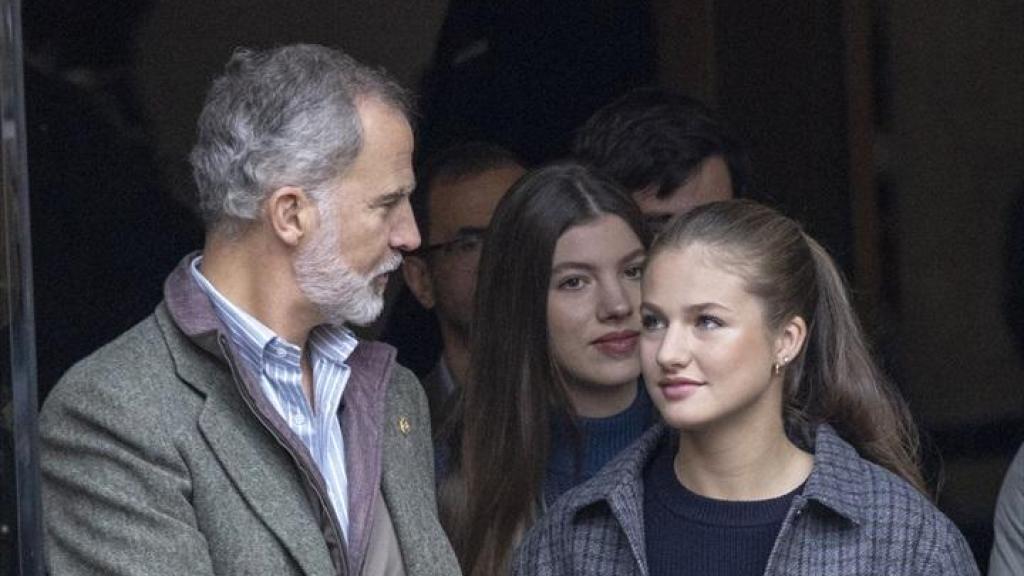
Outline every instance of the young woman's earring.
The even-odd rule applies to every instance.
[[[773,376],[780,376],[782,369],[789,361],[788,357],[783,357],[781,360],[774,362],[772,366],[772,370]]]

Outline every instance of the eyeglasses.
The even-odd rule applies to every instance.
[[[487,233],[487,229],[477,228],[470,228],[466,227],[459,230],[455,237],[451,240],[422,247],[416,252],[424,255],[439,252],[445,255],[458,255],[467,254],[478,251],[481,248]]]

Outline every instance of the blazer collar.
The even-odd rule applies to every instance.
[[[188,338],[208,352],[223,359],[216,335],[224,330],[207,295],[197,285],[189,269],[191,263],[200,253],[192,252],[183,258],[167,278],[164,285],[164,301],[170,315],[178,329]]]
[[[807,499],[815,501],[853,523],[859,525],[866,521],[866,507],[864,487],[868,484],[869,472],[867,468],[870,464],[861,458],[853,447],[839,436],[837,432],[828,424],[822,424],[817,427],[815,435],[813,468],[804,488],[804,495]]]
[[[204,350],[223,361],[227,361],[217,337],[226,332],[207,295],[199,288],[191,274],[189,267],[200,252],[194,252],[184,257],[164,282],[164,302],[168,313],[175,326],[190,340]],[[360,341],[355,350],[346,360],[354,375],[358,373],[372,375],[370,385],[382,387],[388,380],[394,363],[395,353],[394,348],[382,343]]]
[[[641,574],[648,574],[643,513],[643,470],[661,440],[671,432],[665,425],[659,422],[646,431],[635,443],[610,461],[596,476],[568,494],[566,500],[572,516],[583,509],[601,502],[606,502],[616,520],[623,530]]]
[[[661,422],[650,429],[634,444],[611,461],[592,479],[570,493],[565,502],[573,515],[585,508],[605,501],[622,527],[642,569],[646,573],[643,526],[643,471],[660,441],[674,432]],[[863,490],[868,472],[865,467],[870,465],[861,458],[853,447],[842,439],[830,425],[822,424],[816,429],[814,449],[814,463],[802,494],[809,500],[813,500],[856,525],[865,522],[865,510]]]
[[[232,354],[228,337],[208,298],[194,281],[188,268],[197,253],[191,253],[182,260],[165,282],[164,301],[156,315],[179,377],[207,397],[197,425],[224,470],[236,485],[241,496],[264,523],[279,539],[307,574],[334,573],[331,553],[324,545],[324,536],[311,535],[310,530],[322,533],[322,528],[310,505],[306,486],[288,453],[282,448],[281,430],[275,431],[261,424],[255,413],[268,411],[265,406],[259,409],[261,396],[253,396],[254,406],[247,404],[237,387],[246,386],[253,391],[252,376],[243,372],[231,373],[240,368],[227,357]]]
[[[254,418],[241,416],[253,411],[271,422],[270,431],[281,438],[277,441],[295,446],[298,442],[262,396],[255,378],[227,356],[237,357],[208,297],[196,283],[189,268],[197,252],[185,257],[166,280],[164,292],[168,320],[191,342],[213,356],[197,359],[195,354],[180,350],[188,344],[170,345],[179,375],[199,390],[218,398],[221,402],[209,403],[201,424],[214,447],[235,479],[255,509],[297,556],[301,558],[300,525],[287,525],[295,518],[281,520],[283,511],[293,509],[295,497],[305,497],[301,485],[293,485],[291,476],[274,479],[251,473],[267,459],[276,463],[266,470],[278,470],[292,464],[277,457],[283,455],[264,433],[251,432],[252,427],[263,428]],[[361,341],[347,359],[351,374],[340,408],[341,425],[346,441],[346,467],[349,480],[350,508],[349,560],[351,569],[359,569],[369,541],[368,525],[372,516],[372,504],[380,482],[386,391],[394,366],[395,350],[386,344]],[[256,406],[245,406],[224,364],[238,369],[238,384],[248,390]],[[308,460],[303,452],[298,459]],[[303,462],[308,469],[312,462]]]

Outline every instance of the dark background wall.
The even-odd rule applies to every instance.
[[[192,187],[186,159],[194,139],[194,126],[210,80],[220,71],[234,49],[241,46],[263,48],[295,42],[316,43],[340,47],[359,60],[385,67],[408,87],[415,87],[433,55],[436,39],[444,18],[447,1],[443,0],[358,0],[341,2],[320,0],[225,0],[210,3],[199,0],[159,0],[139,22],[138,47],[134,61],[140,98],[161,164],[169,176],[169,183],[178,195],[189,197]]]
[[[707,98],[750,143],[759,178],[772,199],[802,220],[833,252],[852,279],[869,331],[929,438],[929,468],[946,478],[940,504],[968,534],[981,560],[986,560],[993,500],[1010,455],[1024,437],[1024,370],[1020,349],[1007,328],[1004,304],[1007,213],[1024,173],[1024,1],[925,0],[753,3],[730,0],[469,1],[465,0],[241,1],[157,0],[135,4],[77,0],[35,0],[36,28],[29,58],[38,81],[29,86],[30,158],[47,159],[32,172],[35,239],[37,278],[52,278],[40,321],[40,361],[51,379],[72,360],[137,320],[158,301],[160,280],[179,255],[201,240],[172,199],[190,197],[192,188],[185,161],[204,91],[236,45],[263,46],[299,41],[337,45],[364,61],[384,66],[423,94],[420,134],[424,146],[467,134],[502,141],[535,162],[564,153],[572,129],[596,107],[632,86],[650,81]],[[67,315],[81,328],[68,354]],[[118,297],[97,307],[88,294],[108,294],[112,285]],[[137,250],[122,256],[127,241]]]
[[[944,457],[946,485],[940,503],[977,543],[984,542],[1007,456],[1024,438],[1024,343],[1012,339],[1008,324],[1006,261],[1010,208],[1024,182],[1024,21],[1024,2],[1003,0],[974,2],[904,0],[887,4],[885,19],[888,41],[885,82],[888,110],[876,146],[880,147],[879,167],[888,189],[889,240],[893,262],[887,281],[892,281],[889,332],[901,382],[920,422],[933,433]]]
[[[853,265],[853,247],[847,126],[847,95],[845,81],[845,46],[843,32],[843,4],[836,2],[749,3],[736,0],[715,1],[712,22],[715,31],[714,58],[716,74],[715,103],[750,145],[763,188],[771,198],[807,225],[812,235],[828,246],[839,264],[849,271]]]

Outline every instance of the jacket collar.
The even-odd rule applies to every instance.
[[[861,458],[854,447],[841,438],[829,424],[820,424],[816,430],[814,448],[814,464],[804,490],[804,495],[807,499],[815,501],[853,523],[859,525],[866,521],[866,507],[864,488],[869,479],[869,463]]]
[[[164,286],[164,300],[169,313],[174,322],[184,335],[208,352],[224,360],[217,340],[218,333],[226,332],[221,324],[207,295],[199,288],[191,274],[190,263],[198,256],[200,252],[193,252],[184,257],[168,277]]]
[[[382,343],[361,341],[346,361],[352,372],[340,406],[342,431],[346,439],[346,466],[349,480],[350,510],[349,559],[353,568],[360,566],[369,541],[369,531],[374,495],[380,483],[382,434],[387,388],[394,366],[395,350],[390,346]],[[191,262],[199,253],[193,252],[184,258],[166,280],[164,289],[165,305],[171,320],[186,338],[223,363],[229,362],[224,351],[234,356],[226,329],[221,323],[208,297],[197,284],[190,271]],[[203,370],[187,355],[175,355],[175,362],[180,375],[193,386],[208,393],[211,384],[208,371]],[[290,438],[290,432],[259,392],[259,387],[247,370],[240,370],[238,375],[255,400],[257,408],[274,422],[279,434]],[[299,444],[297,438],[290,443]]]
[[[635,443],[606,465],[603,470],[568,496],[566,504],[574,516],[577,511],[600,502],[606,502],[623,527],[635,527],[635,534],[631,534],[631,528],[625,530],[631,546],[643,545],[643,477],[643,470],[650,461],[657,446],[663,439],[674,432],[661,422],[650,429]],[[855,524],[861,524],[866,520],[863,487],[867,481],[869,463],[863,460],[852,446],[842,439],[831,426],[822,423],[816,430],[814,446],[814,463],[803,492],[803,497],[817,502],[826,508]],[[634,537],[639,537],[639,542],[634,542]]]
[[[183,258],[165,281],[164,290],[165,303],[171,318],[184,335],[206,351],[224,360],[218,341],[218,334],[226,334],[226,330],[220,321],[207,295],[199,288],[191,274],[190,267],[192,261],[198,256],[200,252],[193,252]],[[386,382],[389,377],[395,354],[393,347],[381,343],[360,341],[356,349],[346,360],[354,374],[364,371],[377,377],[376,382]]]
[[[633,556],[642,574],[648,574],[643,512],[643,470],[662,438],[669,434],[669,430],[663,423],[658,423],[649,429],[631,446],[614,458],[594,477],[568,493],[565,498],[571,517],[575,517],[577,512],[601,502],[605,502],[626,536]]]

